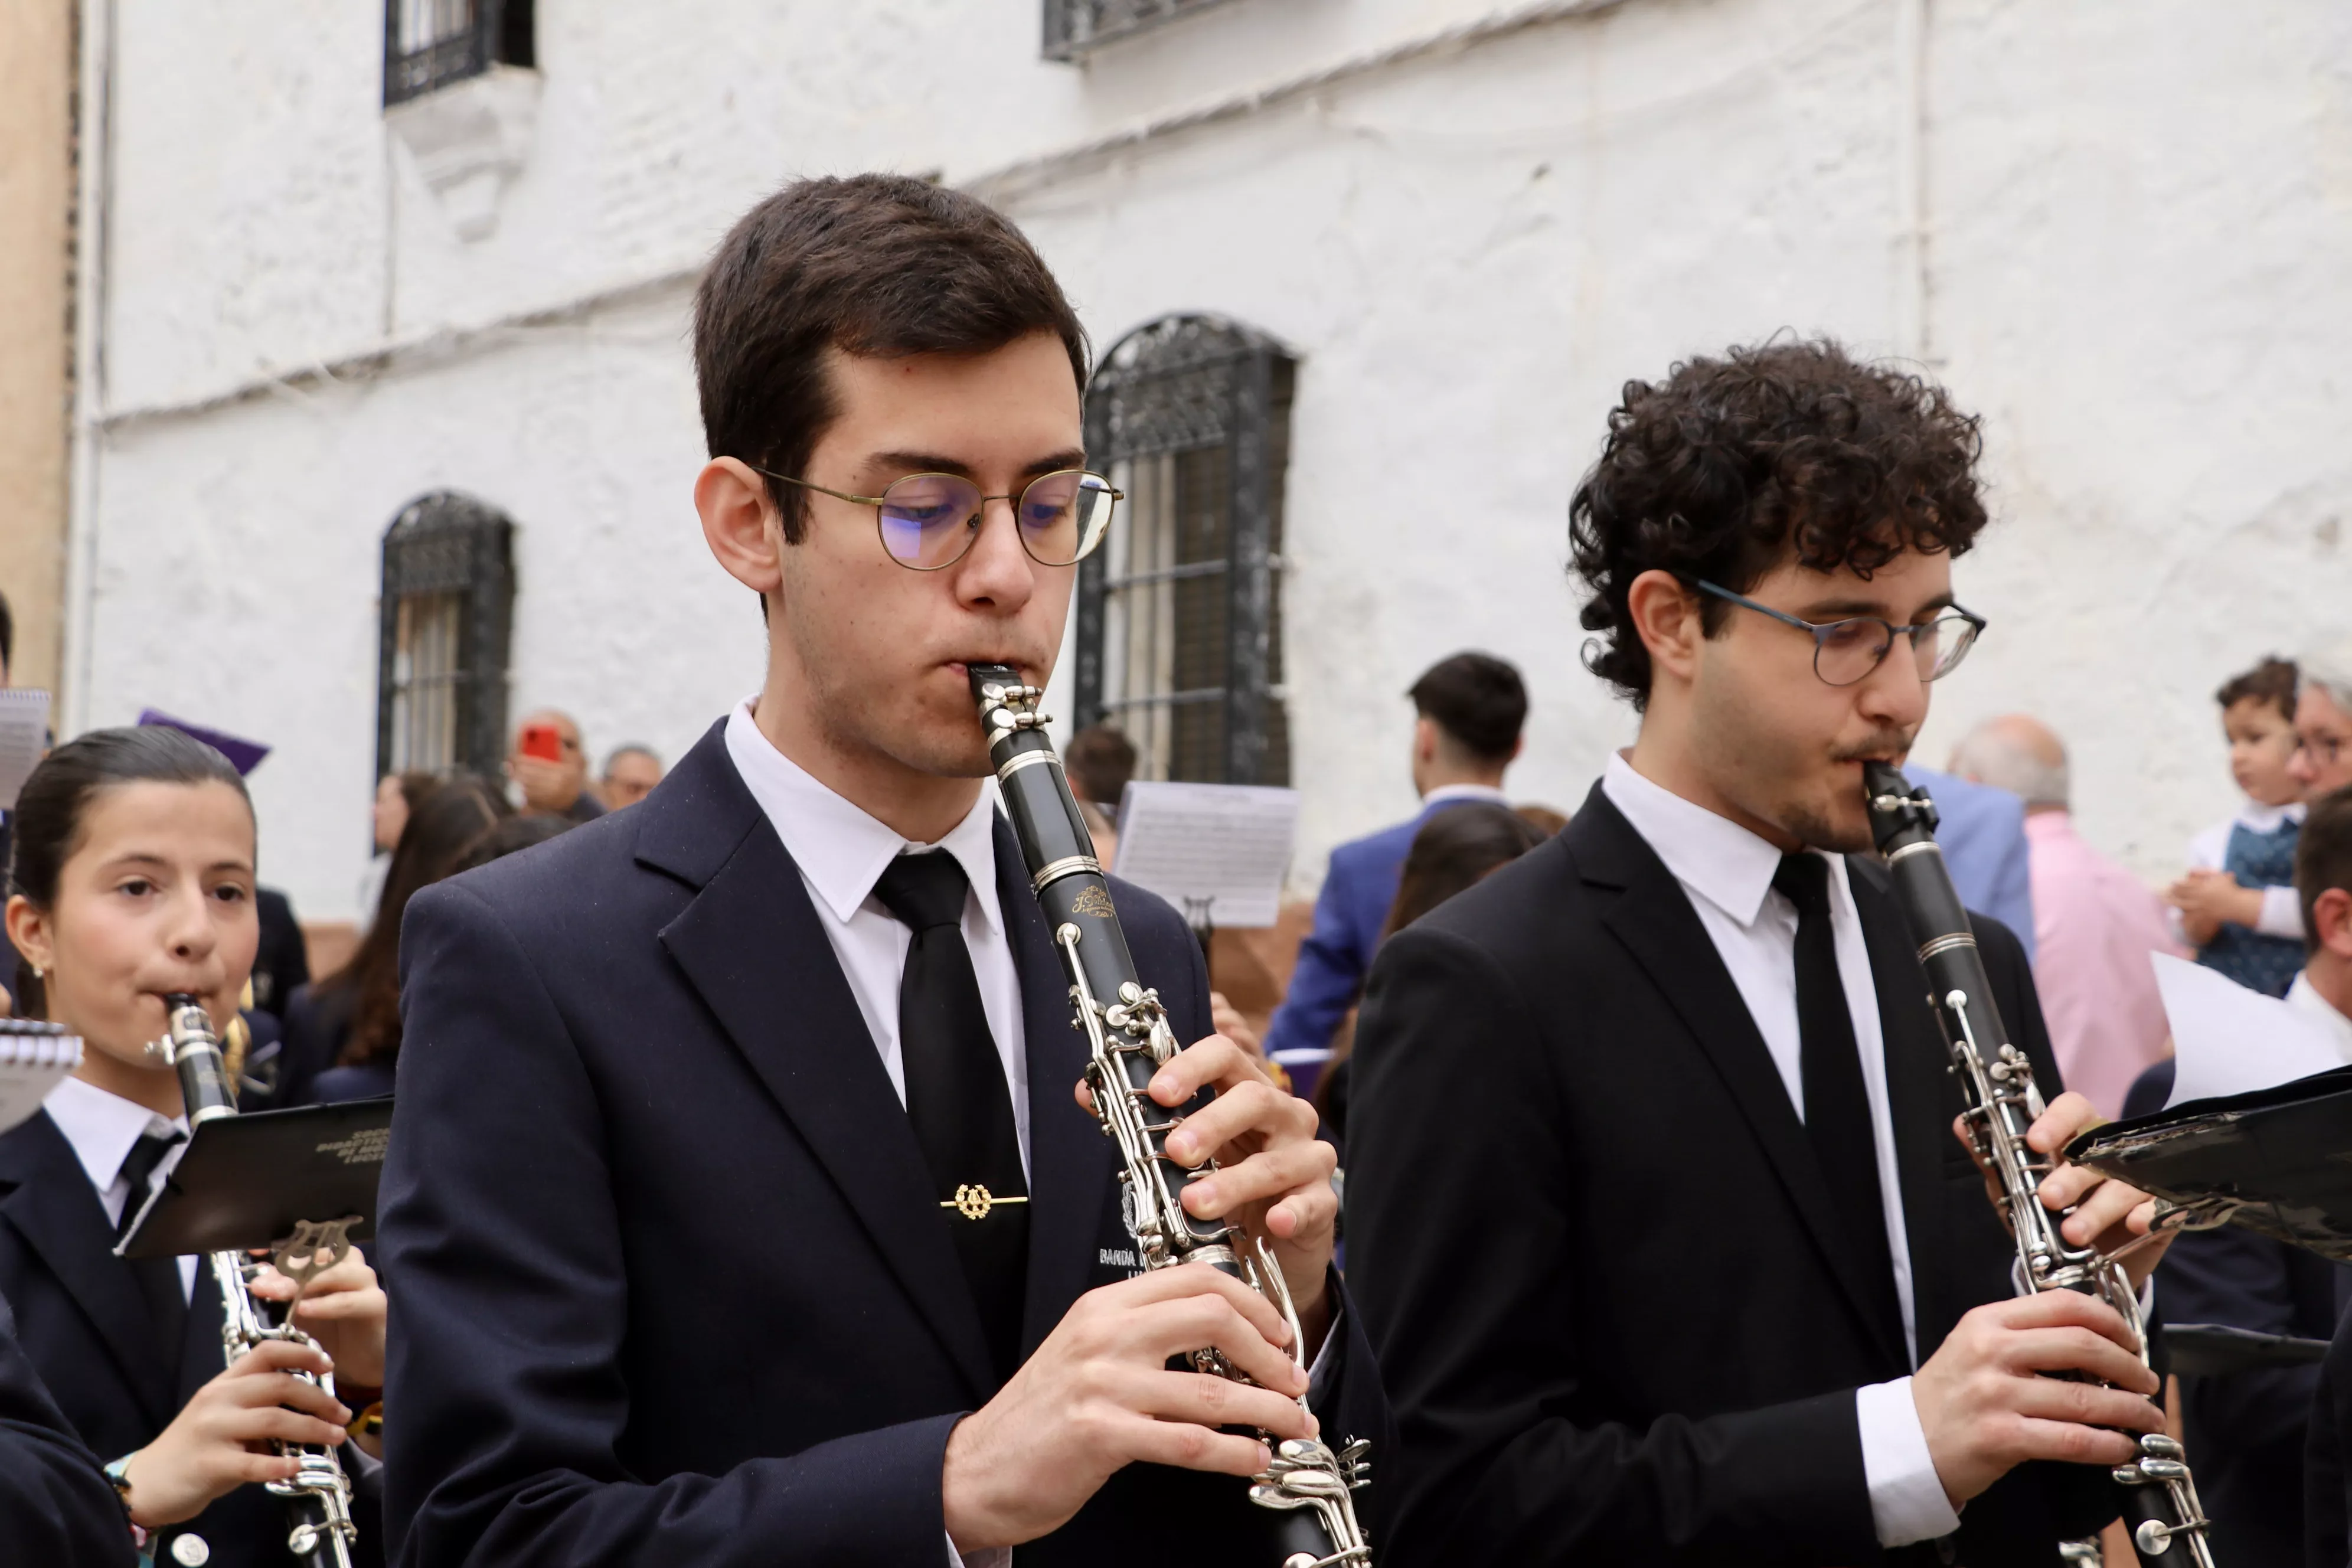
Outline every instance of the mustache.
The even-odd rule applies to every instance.
[[[1832,761],[1842,763],[1882,760],[1895,761],[1906,757],[1916,735],[1916,731],[1908,732],[1897,730],[1877,731],[1859,742],[1834,749],[1831,754]]]

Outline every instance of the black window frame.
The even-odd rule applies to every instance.
[[[1085,426],[1089,467],[1108,474],[1130,459],[1223,449],[1229,528],[1225,574],[1226,668],[1222,776],[1192,782],[1286,785],[1290,775],[1286,692],[1283,684],[1281,595],[1283,513],[1297,358],[1270,335],[1215,314],[1179,313],[1160,318],[1126,333],[1103,357],[1087,392]],[[1080,724],[1122,721],[1105,694],[1108,622],[1110,549],[1103,547],[1081,563],[1076,596],[1076,704]],[[1114,529],[1130,528],[1137,518],[1132,502],[1113,521]]]
[[[382,541],[376,770],[378,779],[394,770],[395,680],[401,601],[448,594],[460,595],[456,720],[451,767],[495,779],[506,752],[510,647],[516,579],[513,563],[514,522],[505,513],[478,499],[450,490],[420,496],[402,508]]]
[[[470,0],[471,18],[460,30],[427,39],[413,47],[404,47],[401,26],[404,10],[417,0],[385,0],[385,31],[383,104],[387,108],[486,73],[494,63],[535,68],[535,0]]]
[[[1181,17],[1226,3],[1226,0],[1043,0],[1043,57],[1048,60],[1066,62],[1080,59],[1092,50],[1149,31]]]

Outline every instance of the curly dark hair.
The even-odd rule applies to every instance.
[[[1979,418],[1955,409],[1943,389],[1919,376],[1857,362],[1835,341],[1781,341],[1675,364],[1664,383],[1627,382],[1601,454],[1577,489],[1570,512],[1573,570],[1592,594],[1580,614],[1587,667],[1643,709],[1652,679],[1651,661],[1629,615],[1629,587],[1643,572],[1660,569],[1744,593],[1788,557],[1822,572],[1847,568],[1865,578],[1905,551],[1966,552],[1987,521],[1973,469],[1982,447]],[[1701,602],[1702,628],[1713,637],[1731,605],[1711,596]]]

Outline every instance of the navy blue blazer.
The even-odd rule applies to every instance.
[[[996,1388],[979,1320],[911,1128],[793,861],[732,765],[716,725],[644,803],[420,892],[403,922],[404,1041],[379,1237],[400,1301],[391,1319],[386,1473],[395,1560],[415,1565],[831,1563],[942,1568],[941,1462],[950,1429]],[[1023,1345],[1031,1352],[1080,1293],[1132,1273],[1134,1242],[1119,1217],[1110,1145],[1070,1097],[1085,1060],[1061,973],[1007,825],[998,823],[999,891],[1022,980],[1030,1081],[1032,1235]],[[1066,1528],[1021,1551],[1023,1563],[1254,1562],[1270,1521],[1238,1479],[1137,1466],[1118,1475]],[[1211,1031],[1199,946],[1172,909],[1117,882],[1113,894],[1139,970],[1163,991],[1181,1038]],[[1379,1437],[1386,1414],[1369,1352],[1349,1313],[1313,1397],[1329,1432]]]
[[[21,1348],[79,1437],[103,1461],[121,1457],[152,1443],[197,1389],[224,1370],[219,1299],[206,1263],[200,1265],[178,1356],[166,1359],[147,1330],[148,1315],[131,1267],[112,1254],[113,1237],[102,1205],[65,1135],[45,1111],[0,1136],[0,1296],[13,1308]],[[217,1500],[194,1519],[159,1532],[156,1561],[169,1563],[175,1536],[192,1532],[206,1542],[213,1568],[284,1568],[284,1505],[257,1486],[244,1486]],[[369,1485],[355,1485],[354,1521],[361,1527],[360,1561],[380,1563],[380,1522]]]
[[[121,1507],[95,1455],[72,1431],[16,1340],[13,1318],[5,1300],[0,1300],[0,1545],[9,1562],[132,1567],[137,1558]]]

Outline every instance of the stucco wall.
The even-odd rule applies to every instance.
[[[173,703],[280,746],[257,779],[271,872],[313,917],[348,914],[372,758],[375,540],[402,500],[443,485],[485,495],[521,524],[515,701],[572,707],[595,746],[644,738],[672,754],[755,678],[761,655],[748,600],[702,552],[687,494],[700,453],[684,330],[690,268],[744,204],[787,174],[878,165],[940,170],[1003,201],[1048,253],[1100,344],[1169,310],[1222,310],[1278,334],[1301,354],[1287,507],[1293,774],[1307,795],[1297,877],[1310,887],[1329,844],[1407,811],[1405,684],[1434,657],[1479,645],[1522,662],[1537,703],[1514,794],[1571,807],[1632,721],[1579,667],[1564,510],[1620,384],[1688,354],[1785,330],[1836,331],[1870,353],[1920,353],[1986,420],[1997,528],[1958,577],[1994,630],[1940,699],[1923,752],[1938,756],[1963,721],[2014,706],[2043,712],[2072,740],[2085,832],[2153,879],[2231,797],[2207,693],[2231,668],[2342,624],[2352,595],[2337,518],[2352,492],[2336,371],[2352,344],[2352,13],[2286,0],[2114,6],[1971,0],[1640,0],[1516,27],[1562,8],[1381,0],[1240,0],[1070,68],[1036,61],[1034,3],[772,6],[738,0],[692,28],[610,7],[541,4],[542,93],[531,152],[488,240],[457,241],[374,107],[373,41],[320,5],[315,36],[242,89],[287,120],[266,138],[185,107],[117,144],[117,211],[147,204],[152,232],[118,260],[113,418],[100,451],[89,723]],[[121,0],[125,100],[152,90],[161,62],[222,47],[163,0]],[[256,374],[340,361],[335,375],[239,396]],[[512,318],[611,289],[617,299],[537,326]],[[203,159],[226,159],[198,195],[175,195]],[[1105,152],[1066,155],[1126,126],[1138,133]],[[1468,27],[1460,47],[1410,46]]]

